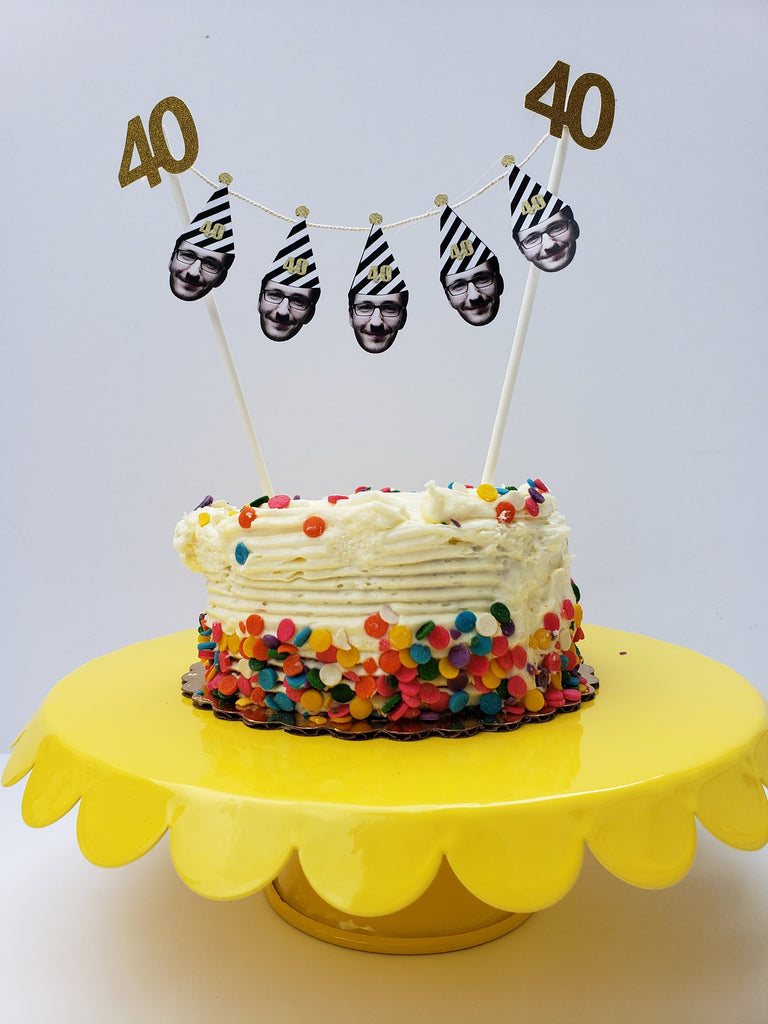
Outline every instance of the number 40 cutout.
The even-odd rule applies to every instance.
[[[549,118],[551,123],[550,134],[558,138],[562,137],[562,128],[566,126],[575,142],[583,148],[594,150],[601,148],[607,140],[612,129],[615,111],[615,95],[609,81],[600,74],[586,73],[577,78],[568,94],[569,65],[559,60],[541,81],[525,95],[525,108]],[[600,112],[594,133],[590,136],[585,135],[582,126],[583,107],[587,94],[591,88],[598,88],[600,95]],[[554,86],[552,104],[544,103],[542,98]]]
[[[185,103],[177,97],[169,96],[157,103],[150,113],[148,124],[149,140],[139,114],[128,121],[125,145],[118,176],[120,186],[124,187],[146,176],[151,188],[161,183],[159,169],[163,168],[173,174],[179,174],[193,165],[197,157],[199,148],[197,131],[191,114]],[[166,143],[162,128],[162,117],[167,112],[173,114],[179,124],[185,147],[183,157],[177,161],[172,155]],[[135,148],[139,161],[136,167],[130,167]]]

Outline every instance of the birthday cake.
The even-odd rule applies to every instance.
[[[597,681],[576,647],[583,635],[578,592],[571,580],[567,525],[553,497],[539,479],[516,488],[427,485],[423,493],[359,488],[355,493],[311,500],[278,495],[238,507],[208,498],[177,525],[173,544],[187,567],[206,577],[208,603],[199,621],[198,662],[183,679],[183,690],[195,705],[252,726],[360,738],[376,735],[409,739],[431,734],[464,735],[483,729],[504,730],[573,710],[594,696]]]

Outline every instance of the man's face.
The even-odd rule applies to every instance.
[[[185,301],[192,301],[202,297],[223,282],[227,274],[227,260],[223,255],[186,242],[181,242],[174,251],[169,264],[170,286],[174,295]]]
[[[542,271],[553,272],[564,268],[572,261],[576,250],[576,241],[579,236],[579,229],[577,223],[560,212],[533,227],[521,230],[518,234],[517,243],[524,256]]]
[[[443,286],[447,297],[451,305],[467,323],[478,326],[487,324],[495,318],[498,312],[503,285],[500,276],[487,260],[466,272],[449,275],[444,279]]]
[[[314,314],[315,306],[312,296],[312,289],[298,288],[267,281],[263,286],[259,299],[259,312],[261,329],[268,338],[278,342],[288,340],[297,334],[303,325],[309,322]]]
[[[406,307],[407,295],[403,292],[383,296],[367,295],[358,293],[353,296],[353,302],[350,308],[350,322],[359,345],[367,351],[373,353],[379,353],[387,350],[404,324],[407,316]]]

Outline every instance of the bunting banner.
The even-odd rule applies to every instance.
[[[570,207],[563,204],[562,200],[535,182],[515,164],[509,174],[510,210],[513,224],[512,235],[522,255],[537,268],[546,272],[556,272],[568,266],[574,258],[580,232]]]
[[[299,207],[296,212],[305,215],[291,227],[285,242],[261,282],[258,308],[262,332],[270,339],[278,342],[291,339],[313,318],[320,295],[320,283],[306,221],[307,209]]]
[[[458,313],[464,321],[474,326],[483,326],[493,321],[498,312],[504,285],[496,255],[455,212],[447,203],[442,209],[440,216],[440,280],[449,303]]]
[[[189,229],[177,238],[169,263],[169,282],[172,293],[183,301],[194,301],[201,298],[223,283],[235,258],[228,185],[224,184],[222,188],[215,190],[202,210],[193,219]]]
[[[370,219],[372,223],[349,293],[349,318],[357,343],[368,353],[381,353],[390,348],[407,318],[408,290],[403,276],[380,226],[381,216],[373,213]]]

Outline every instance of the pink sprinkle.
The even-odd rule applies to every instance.
[[[267,504],[269,508],[285,508],[289,506],[291,500],[289,496],[284,494],[280,494],[269,498]]]
[[[347,500],[349,496],[345,495],[333,494],[335,495],[329,495],[327,499],[329,503],[335,505],[338,501],[343,500]]]
[[[286,618],[281,620],[277,628],[277,637],[282,643],[286,643],[290,641],[294,635],[295,631],[295,624],[290,618]]]

